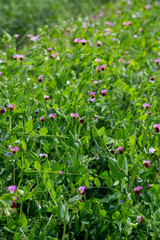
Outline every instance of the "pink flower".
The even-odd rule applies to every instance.
[[[106,90],[102,90],[101,92],[102,96],[105,96],[107,91],[109,90],[104,89]]]
[[[101,67],[101,70],[104,71],[106,67],[106,65],[104,63]]]
[[[44,116],[41,116],[40,119],[41,122],[44,122],[45,121]]]
[[[75,113],[71,113],[70,116],[74,118],[74,119],[80,115],[77,113],[73,114]]]
[[[52,50],[52,48],[48,48],[48,52],[51,52]]]
[[[33,68],[33,65],[29,65],[29,70]]]
[[[160,61],[160,59],[156,59],[155,61],[154,59],[154,63],[156,63],[158,65]]]
[[[8,191],[11,191],[12,193],[16,193],[15,192],[17,189],[18,188],[14,185],[10,185],[8,188]]]
[[[18,55],[13,55],[14,60],[17,60]]]
[[[57,115],[52,113],[48,116],[52,119],[55,119],[56,116]]]
[[[78,44],[79,42],[80,44],[81,40],[80,38],[76,38],[75,37],[74,42]]]
[[[98,74],[101,70],[101,67],[98,66],[96,69],[98,72]]]
[[[51,53],[50,58],[55,58],[55,54]]]
[[[152,114],[151,110],[149,113],[148,111],[148,115],[152,115]]]
[[[120,62],[121,62],[125,61],[122,59],[117,60]]]
[[[85,193],[85,187],[84,186],[80,186],[82,187],[78,187],[80,188],[78,189],[81,193],[81,198]]]
[[[94,81],[94,84],[97,84],[97,81]]]
[[[98,18],[102,18],[103,16],[103,14],[101,12],[98,16],[100,17]]]
[[[143,106],[146,110],[147,109],[149,108],[149,103],[144,103]]]
[[[3,114],[5,113],[6,109],[4,107],[0,106],[0,113]]]
[[[150,79],[152,81],[156,80],[155,79],[155,76],[151,76]]]
[[[97,45],[98,47],[102,45],[103,44],[99,41],[97,41]]]
[[[128,55],[128,51],[126,51],[125,54]]]
[[[137,220],[140,224],[142,221],[142,217],[141,216],[137,216]]]
[[[19,38],[19,34],[14,34],[14,36],[17,40]]]
[[[20,62],[21,61],[22,61],[24,57],[24,55],[19,55]]]
[[[83,116],[80,120],[80,123],[83,124],[84,122],[84,118]]]
[[[10,104],[8,106],[10,109],[11,112],[15,106],[15,103],[14,105]]]
[[[153,6],[150,5],[147,5],[143,8],[145,9],[149,9]]]
[[[49,100],[49,97],[51,96],[46,95],[44,96],[45,100]]]
[[[8,45],[8,49],[11,49],[11,45]]]
[[[46,154],[40,154],[41,155],[38,155],[44,159],[49,156]]]
[[[149,168],[149,165],[150,161],[143,161],[143,165],[144,164],[146,168]]]
[[[122,26],[123,24],[123,26],[127,26],[131,25],[131,22],[123,22]]]
[[[120,154],[124,154],[123,153],[124,146],[122,147],[117,148],[117,152],[118,150]]]
[[[62,175],[64,174],[64,171],[62,171],[58,172]]]
[[[68,58],[71,58],[73,56],[70,54],[68,54]]]
[[[110,22],[106,21],[105,24],[106,25],[110,26],[114,26],[114,24]]]
[[[87,41],[88,40],[82,39],[81,41],[82,45],[85,45]]]
[[[113,154],[115,153],[115,151],[116,150],[112,149],[108,151],[112,152],[110,153]]]
[[[19,149],[18,147],[12,148],[12,146],[10,145],[8,146],[13,153],[14,154],[16,155],[16,152],[20,150]]]
[[[31,38],[31,34],[28,34],[27,37],[30,38]]]
[[[30,40],[34,42],[38,41],[39,37],[39,35],[37,35],[30,38]]]
[[[90,95],[90,96],[94,96],[95,94],[95,92],[91,92]]]
[[[154,126],[156,134],[157,133],[159,133],[160,128],[160,124],[155,124]]]
[[[38,81],[41,82],[42,82],[42,80],[44,76],[42,75],[41,74],[38,78]]]
[[[136,191],[136,194],[140,195],[141,194],[140,190],[143,188],[140,186],[136,186],[138,187],[134,188],[134,191]]]
[[[119,10],[116,11],[117,14],[121,14],[121,11]]]

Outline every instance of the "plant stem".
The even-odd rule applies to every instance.
[[[65,240],[65,236],[66,228],[66,223],[64,223],[63,233],[62,238],[62,240]]]

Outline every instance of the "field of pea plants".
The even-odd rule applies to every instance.
[[[160,1],[119,0],[114,2],[107,3],[84,17],[68,18],[57,24],[43,25],[37,29],[36,35],[29,32],[22,36],[20,31],[10,34],[3,30],[3,35],[1,39],[0,62],[0,240],[106,240],[160,240],[160,103],[160,17]]]

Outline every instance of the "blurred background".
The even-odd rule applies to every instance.
[[[0,29],[5,31],[12,35],[16,33],[20,34],[21,36],[27,33],[36,33],[37,28],[42,25],[47,24],[58,23],[69,18],[74,18],[84,16],[88,16],[94,13],[98,8],[100,12],[101,7],[109,0],[0,0]]]

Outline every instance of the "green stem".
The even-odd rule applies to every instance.
[[[62,240],[65,240],[65,236],[66,228],[66,223],[64,223],[63,233],[62,238]]]
[[[131,191],[133,183],[134,183],[135,178],[136,174],[137,167],[136,165],[131,179],[130,189],[129,187],[129,193]]]
[[[9,115],[9,127],[10,133],[12,129],[11,128],[11,112]]]

